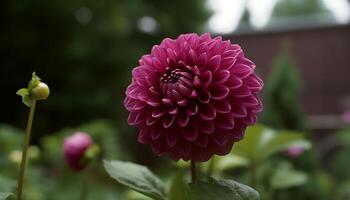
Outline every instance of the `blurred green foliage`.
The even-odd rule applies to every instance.
[[[188,1],[184,0],[171,1],[153,0],[137,0],[61,1],[57,0],[49,1],[31,0],[27,1],[0,1],[0,16],[2,20],[0,27],[0,64],[1,68],[0,79],[0,89],[6,97],[1,100],[3,106],[0,115],[0,122],[24,124],[25,118],[25,109],[20,104],[20,99],[14,93],[26,83],[33,71],[37,71],[39,76],[49,85],[52,93],[47,101],[39,105],[38,109],[40,113],[35,120],[41,126],[34,125],[34,140],[40,135],[56,131],[65,126],[75,126],[90,120],[101,118],[111,118],[125,128],[126,115],[122,105],[123,95],[127,84],[131,81],[130,74],[133,67],[137,66],[140,56],[149,52],[152,46],[159,43],[165,37],[174,37],[181,33],[188,32],[201,32],[210,14],[205,5],[201,0]],[[144,16],[152,17],[156,23],[155,31],[150,32],[144,32],[139,28],[140,20]]]
[[[286,39],[282,41],[282,50],[280,54],[276,56],[270,75],[266,82],[263,96],[264,102],[264,111],[261,115],[261,122],[276,129],[302,130],[306,129],[304,112],[302,110],[299,98],[301,90],[302,81],[297,70],[296,64],[290,54],[291,48],[290,40]]]

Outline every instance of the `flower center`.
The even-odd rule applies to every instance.
[[[164,84],[165,83],[173,83],[173,84],[177,82],[181,76],[180,74],[180,70],[179,69],[175,69],[170,71],[170,69],[168,69],[165,74],[161,77],[160,82]]]
[[[173,69],[167,68],[164,74],[160,79],[159,83],[162,97],[170,100],[174,102],[180,101],[187,98],[191,93],[193,86],[193,80],[194,76],[193,76],[191,71],[190,71],[185,68],[171,68]]]

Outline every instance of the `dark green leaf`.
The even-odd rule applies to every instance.
[[[132,189],[152,198],[158,200],[163,200],[167,199],[165,192],[164,183],[150,171],[144,166],[128,162],[116,161],[104,161],[104,166],[109,175],[120,183],[131,188]]]
[[[212,179],[208,182],[200,181],[194,184],[190,184],[190,200],[216,200],[214,199],[221,200],[259,200],[260,198],[258,192],[250,187],[236,182],[232,180],[218,180]]]

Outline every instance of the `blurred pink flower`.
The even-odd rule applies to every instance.
[[[85,166],[81,163],[81,159],[83,158],[86,151],[93,143],[92,139],[91,138],[87,133],[81,132],[77,132],[72,135],[64,139],[63,149],[64,157],[67,163],[71,169],[78,171],[84,168]]]
[[[294,158],[298,157],[304,153],[304,148],[303,148],[299,146],[293,146],[289,148],[288,148],[285,153],[290,157]]]
[[[166,153],[175,161],[180,159],[201,162],[206,161],[215,154],[222,155],[229,153],[234,142],[242,139],[246,126],[255,124],[257,120],[257,114],[262,111],[262,104],[257,94],[263,87],[263,81],[254,74],[255,64],[244,56],[243,52],[239,45],[231,44],[229,40],[223,41],[221,37],[212,38],[209,34],[198,35],[194,34],[182,34],[176,39],[165,38],[160,44],[153,47],[151,53],[142,57],[139,62],[139,66],[132,70],[132,83],[127,87],[124,105],[129,112],[128,123],[138,127],[139,132],[138,141],[144,144],[149,144],[155,154],[160,155]]]
[[[342,116],[342,120],[346,123],[350,124],[350,110],[348,110],[344,112]]]

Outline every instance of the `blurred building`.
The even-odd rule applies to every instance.
[[[332,128],[337,127],[342,123],[340,115],[350,108],[350,24],[341,25],[331,24],[326,25],[314,23],[307,24],[302,23],[300,24],[291,24],[283,27],[266,29],[258,32],[253,31],[245,31],[225,36],[230,40],[241,45],[245,50],[247,56],[256,62],[259,71],[265,79],[270,71],[273,59],[281,50],[281,42],[287,37],[292,43],[291,52],[303,80],[303,88],[301,98],[303,108],[309,116],[309,121],[311,128]]]

